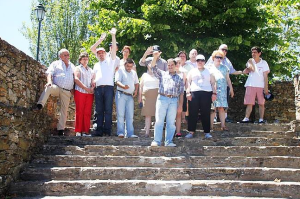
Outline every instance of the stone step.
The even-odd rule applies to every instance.
[[[120,166],[125,167],[151,167],[174,168],[191,168],[214,167],[247,167],[292,168],[300,168],[300,157],[280,156],[265,156],[255,157],[233,156],[226,157],[218,156],[188,156],[166,157],[159,156],[159,157],[131,156],[91,156],[69,155],[57,155],[53,156],[41,155],[36,155],[34,160],[32,162],[31,167],[87,167],[85,166],[94,167],[116,167]]]
[[[53,145],[49,145],[45,144],[42,153],[46,155],[87,155],[110,156],[174,156],[190,155],[205,156],[269,156],[293,156],[300,157],[300,147],[294,146],[204,146],[192,147],[188,146],[170,147],[161,147],[139,146],[122,146],[100,145],[71,146]]]
[[[132,195],[137,196],[160,196],[164,195],[171,196],[236,196],[259,197],[272,197],[299,198],[300,192],[300,182],[285,182],[263,181],[242,181],[220,180],[198,180],[176,181],[152,180],[88,180],[66,181],[61,181],[53,180],[51,181],[26,181],[15,183],[10,189],[10,194],[16,194],[16,196],[60,196],[79,195],[94,196],[98,195],[106,196],[121,195],[128,196]]]
[[[226,123],[226,125],[231,131],[236,132],[251,132],[252,130],[269,131],[289,131],[290,129],[290,124],[288,123],[272,123],[260,124],[246,123],[248,124],[242,123]],[[134,124],[135,130],[138,132],[140,129],[144,127],[144,121],[135,121]],[[67,127],[74,128],[75,124],[75,120],[68,120],[66,124]],[[220,122],[218,122],[214,124],[214,128],[216,129],[220,129]],[[182,128],[183,130],[187,129],[187,124],[182,123]],[[197,129],[202,129],[202,127],[201,123],[197,123]],[[113,121],[113,127],[116,127],[117,123],[116,121]],[[91,122],[91,128],[92,126],[92,120]],[[154,127],[153,124],[152,127]]]
[[[300,138],[274,138],[252,137],[245,137],[223,138],[214,137],[211,139],[206,139],[197,137],[192,139],[180,138],[174,138],[174,143],[178,146],[300,146]],[[48,144],[74,145],[112,145],[116,146],[121,145],[128,145],[150,146],[154,138],[119,138],[115,136],[107,137],[62,137],[56,136],[58,137],[52,137],[48,140]]]
[[[270,181],[279,180],[283,182],[300,182],[300,169],[274,168],[264,168],[254,167],[244,168],[220,167],[210,168],[212,167],[204,168],[169,168],[147,167],[46,167],[39,167],[37,168],[27,168],[21,174],[21,179],[25,181],[28,180],[32,181],[47,180],[108,180],[121,180],[119,179],[128,180],[224,180],[257,181]]]
[[[53,196],[45,196],[47,197],[43,197],[43,199],[285,199],[283,198],[273,198],[267,197],[269,198],[263,197],[242,197],[232,196],[228,197],[210,196],[61,196],[57,197]],[[13,198],[16,199],[41,199],[41,197],[16,197],[18,198]]]

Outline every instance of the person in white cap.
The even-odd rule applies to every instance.
[[[103,33],[100,38],[95,44],[91,46],[91,51],[95,54],[99,61],[99,62],[95,64],[93,69],[95,74],[95,78],[92,83],[95,88],[94,94],[95,98],[95,111],[97,116],[96,119],[96,123],[97,125],[95,131],[94,136],[102,136],[105,134],[109,136],[111,135],[112,121],[113,98],[114,92],[114,75],[116,68],[115,62],[116,56],[116,39],[115,35],[117,30],[113,28],[109,31],[112,36],[112,45],[111,56],[106,56],[106,52],[103,47],[97,48],[97,47],[105,38],[107,34]]]
[[[186,94],[188,101],[189,106],[188,107],[189,111],[188,124],[188,129],[189,133],[184,137],[188,138],[192,138],[196,130],[197,123],[199,111],[200,110],[202,126],[205,134],[205,138],[213,138],[210,134],[210,124],[211,126],[210,117],[211,103],[216,100],[217,96],[216,91],[216,84],[215,79],[208,69],[204,68],[205,62],[205,57],[199,53],[196,58],[197,63],[197,67],[190,70],[187,77],[187,89]]]

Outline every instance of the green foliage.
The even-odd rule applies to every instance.
[[[42,3],[45,8],[46,12],[45,18],[42,22],[41,30],[40,51],[40,62],[48,66],[54,60],[58,59],[57,53],[60,49],[65,48],[70,51],[70,58],[73,63],[77,63],[78,55],[82,49],[82,42],[88,38],[88,32],[87,25],[90,20],[91,13],[87,9],[89,6],[89,0],[39,0],[38,2],[34,1],[32,3],[32,12],[31,16],[32,26],[30,27],[25,24],[23,26],[22,32],[26,38],[28,38],[30,42],[30,49],[33,55],[36,56],[36,49],[38,25],[38,21],[36,18],[34,9],[38,3]]]
[[[260,0],[230,0],[218,1],[198,0],[194,1],[184,0],[166,0],[162,1],[146,0],[135,1],[123,0],[124,1],[112,0],[108,1],[98,0],[91,4],[90,10],[99,13],[94,17],[95,23],[89,26],[90,31],[95,35],[82,45],[87,48],[93,44],[102,32],[106,32],[113,27],[116,27],[119,31],[117,39],[121,46],[126,45],[131,45],[133,50],[131,55],[137,62],[141,57],[148,46],[156,44],[160,45],[163,52],[162,56],[165,58],[175,57],[180,50],[184,50],[188,52],[193,48],[197,48],[198,52],[203,54],[208,58],[211,54],[220,44],[224,43],[228,44],[230,52],[229,51],[228,56],[233,63],[235,68],[241,70],[244,68],[246,62],[251,55],[250,48],[255,45],[260,45],[266,51],[266,55],[272,54],[271,50],[279,39],[275,32],[268,32],[265,28],[268,14],[266,9],[260,9]],[[272,69],[273,70],[272,60],[268,60]],[[144,71],[144,68],[138,67],[138,70]]]
[[[188,52],[193,48],[197,49],[199,53],[204,54],[208,58],[211,54],[220,44],[225,43],[229,46],[228,56],[237,70],[242,70],[246,62],[251,56],[250,49],[256,45],[263,48],[263,58],[268,62],[271,69],[271,77],[282,79],[291,77],[292,73],[299,69],[299,18],[300,0],[226,0],[220,1],[210,0],[90,0],[39,0],[47,8],[46,17],[42,24],[41,41],[41,62],[47,65],[57,58],[57,51],[62,48],[70,49],[72,63],[76,63],[80,51],[86,50],[90,52],[90,46],[96,42],[102,32],[107,32],[113,27],[118,28],[117,39],[121,49],[125,44],[132,47],[131,55],[137,63],[142,56],[147,47],[155,44],[160,45],[163,52],[162,57],[167,59],[174,56],[181,50]],[[30,40],[31,50],[34,56],[36,52],[37,24],[35,13],[32,13],[32,28],[24,25],[23,30],[24,35]],[[243,76],[231,76],[237,84],[245,81]],[[108,43],[112,40],[109,35],[102,45],[108,51]],[[95,57],[91,56],[90,67],[97,61]],[[143,67],[137,67],[139,74],[147,69]],[[37,4],[36,2],[32,6],[33,10]]]

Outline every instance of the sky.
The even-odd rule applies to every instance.
[[[29,41],[24,37],[20,31],[22,27],[22,23],[24,22],[28,25],[32,24],[31,23],[30,19],[31,11],[31,1],[33,0],[0,0],[0,35],[1,39],[6,41],[17,48],[25,53],[30,56],[32,56],[32,55],[29,49]]]

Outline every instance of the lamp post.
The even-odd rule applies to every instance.
[[[36,60],[38,61],[39,59],[39,50],[40,34],[40,29],[42,20],[44,19],[45,13],[46,12],[44,6],[41,4],[39,4],[36,8],[35,10],[37,18],[39,22],[38,31],[38,35],[37,50]]]

